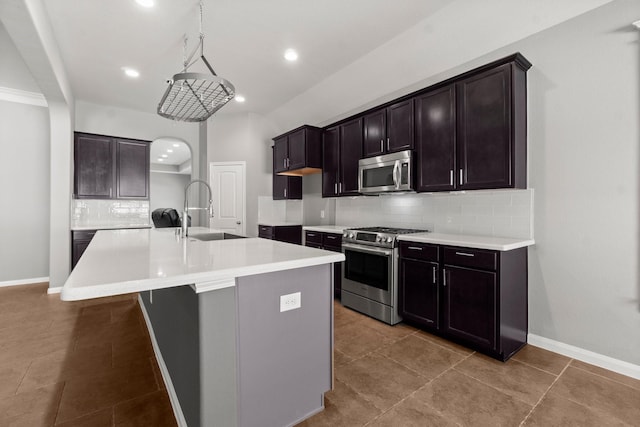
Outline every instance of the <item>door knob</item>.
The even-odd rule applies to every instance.
[[[236,221],[236,224],[239,225],[241,224],[241,221]]]

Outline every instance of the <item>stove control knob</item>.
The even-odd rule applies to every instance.
[[[350,233],[348,237],[348,238],[353,239],[355,237],[354,234],[355,233]]]
[[[344,232],[343,235],[344,238],[347,238],[348,237],[348,233],[346,232]]]
[[[380,242],[382,239],[380,236],[376,236],[376,242]]]
[[[387,237],[386,241],[388,242],[386,243],[390,243],[394,240],[393,239],[392,237]]]

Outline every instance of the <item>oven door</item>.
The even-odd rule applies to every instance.
[[[392,305],[393,256],[393,250],[349,243],[341,246],[346,259],[343,265],[343,274],[342,289],[344,290],[387,305]]]

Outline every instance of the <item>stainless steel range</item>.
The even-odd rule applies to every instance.
[[[365,227],[344,230],[341,250],[345,255],[346,259],[343,266],[342,295],[341,301],[344,306],[354,309],[391,325],[398,323],[403,319],[397,314],[397,272],[398,258],[397,239],[398,235],[426,232],[430,230],[407,229],[384,227]]]

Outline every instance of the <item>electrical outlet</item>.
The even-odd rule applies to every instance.
[[[301,306],[301,292],[294,293],[280,296],[280,312],[282,312],[300,308]]]
[[[325,218],[325,212],[326,211],[322,210],[320,212],[320,218],[323,218],[321,219]]]
[[[149,292],[150,300],[150,304],[153,304],[153,290],[150,290]]]

